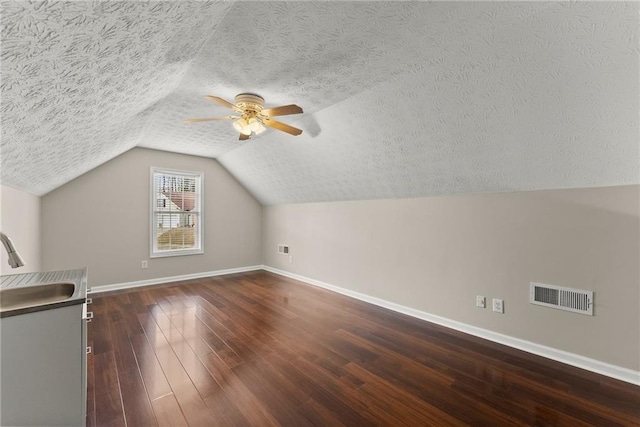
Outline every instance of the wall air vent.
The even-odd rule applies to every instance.
[[[530,284],[530,303],[534,304],[593,316],[593,291],[588,291],[532,282]]]
[[[278,252],[279,254],[288,255],[289,253],[289,246],[287,245],[282,244],[278,244]]]

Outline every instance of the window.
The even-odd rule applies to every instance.
[[[198,254],[203,254],[202,191],[202,183],[203,173],[180,171],[157,168],[151,168],[151,257],[157,257]]]

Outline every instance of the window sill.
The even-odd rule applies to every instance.
[[[195,250],[178,250],[168,251],[154,252],[150,254],[150,258],[160,258],[180,256],[196,255],[200,255],[204,254],[204,250],[200,249]]]

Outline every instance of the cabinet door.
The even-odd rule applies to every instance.
[[[0,319],[2,355],[1,360],[1,400],[0,425],[78,426],[86,423],[83,418],[84,398],[83,383],[85,351],[82,341],[83,328],[82,305],[65,307],[8,317]]]

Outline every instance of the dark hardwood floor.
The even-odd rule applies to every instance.
[[[94,320],[89,324],[89,343],[94,349],[88,360],[88,426],[242,426],[246,425],[323,426],[406,425],[438,426],[461,425],[490,426],[504,425],[611,426],[640,425],[640,387],[604,377],[454,331],[275,275],[261,271],[93,295]]]

